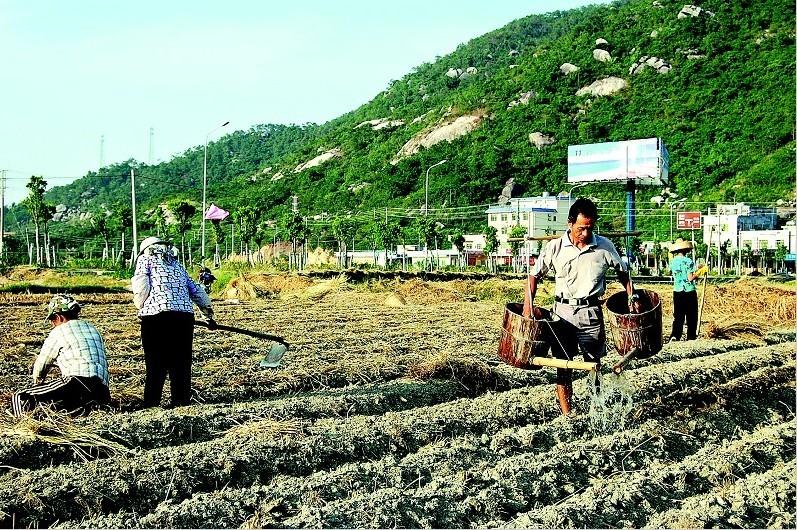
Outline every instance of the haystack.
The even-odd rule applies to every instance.
[[[320,282],[305,289],[300,296],[303,298],[313,300],[319,300],[330,293],[339,291],[345,288],[347,281],[345,274],[340,274],[338,277]]]
[[[390,307],[401,307],[407,305],[405,298],[401,294],[393,292],[388,295],[383,304]]]

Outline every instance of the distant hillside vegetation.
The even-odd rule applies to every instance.
[[[322,125],[264,125],[224,136],[209,146],[210,195],[215,203],[234,212],[250,206],[255,212],[255,241],[271,239],[276,222],[290,209],[291,195],[297,195],[301,214],[312,215],[383,210],[387,207],[418,208],[423,204],[425,169],[444,158],[449,162],[435,169],[429,183],[429,203],[436,208],[494,203],[510,176],[515,182],[514,196],[566,190],[567,145],[661,136],[671,152],[672,189],[694,201],[727,201],[770,202],[793,197],[795,177],[795,5],[793,0],[711,0],[694,7],[669,0],[634,0],[526,17],[459,46],[454,53],[418,67],[355,110]],[[201,201],[203,145],[165,162],[151,167],[134,161],[102,169],[102,177],[91,173],[71,184],[48,191],[48,201],[68,206],[72,214],[110,208],[114,202],[129,201],[129,165],[135,166],[143,184],[138,199],[143,211],[176,196]],[[619,186],[591,186],[588,193],[606,199],[623,197]],[[665,227],[666,216],[639,218],[639,227],[650,232]],[[472,215],[457,222],[460,228],[475,230],[485,222],[484,216]],[[660,190],[642,189],[638,196],[642,204]]]

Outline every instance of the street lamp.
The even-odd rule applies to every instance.
[[[572,206],[572,194],[574,190],[578,188],[586,185],[590,183],[591,182],[580,182],[582,183],[578,183],[571,187],[571,188],[568,195],[569,202],[569,206]]]
[[[680,200],[669,204],[670,214],[670,235],[669,239],[672,243],[673,239],[673,212],[675,207],[682,207],[686,201]]]
[[[207,175],[207,151],[209,138],[212,133],[229,124],[231,122],[227,121],[207,133],[205,138],[204,151],[203,176],[202,216],[201,235],[201,259],[205,260],[205,223],[206,201]]]
[[[432,165],[427,169],[425,179],[425,192],[424,215],[426,217],[428,217],[428,189],[429,173],[431,169],[435,167],[443,164],[447,162],[447,159],[444,159]],[[428,255],[428,243],[425,242],[425,256],[426,266],[430,265],[429,264]]]
[[[424,215],[428,215],[428,189],[429,173],[431,169],[435,167],[443,164],[447,162],[447,159],[444,159],[432,165],[428,168],[426,172],[425,183],[425,192]]]

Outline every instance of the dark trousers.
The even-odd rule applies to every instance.
[[[684,321],[686,318],[687,328],[686,340],[692,340],[696,339],[697,326],[698,322],[698,300],[696,291],[688,292],[674,292],[673,297],[674,313],[672,330],[671,335],[676,341],[681,339]]]
[[[145,356],[146,374],[144,393],[144,407],[160,406],[166,376],[169,375],[171,394],[171,406],[189,405],[191,396],[191,372],[194,319],[193,313],[181,312],[165,312],[141,318],[141,338]]]
[[[41,384],[16,392],[12,397],[12,413],[16,416],[20,416],[33,409],[40,404],[51,404],[56,410],[67,411],[77,415],[90,412],[96,405],[107,404],[110,400],[110,394],[108,388],[99,377],[63,376]]]

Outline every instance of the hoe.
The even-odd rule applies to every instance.
[[[281,337],[236,327],[215,323],[215,321],[202,321],[198,320],[193,323],[197,326],[206,328],[210,330],[222,330],[245,335],[270,341],[273,341],[269,351],[264,357],[259,364],[259,368],[277,368],[280,364],[282,358],[289,348],[289,344]]]

